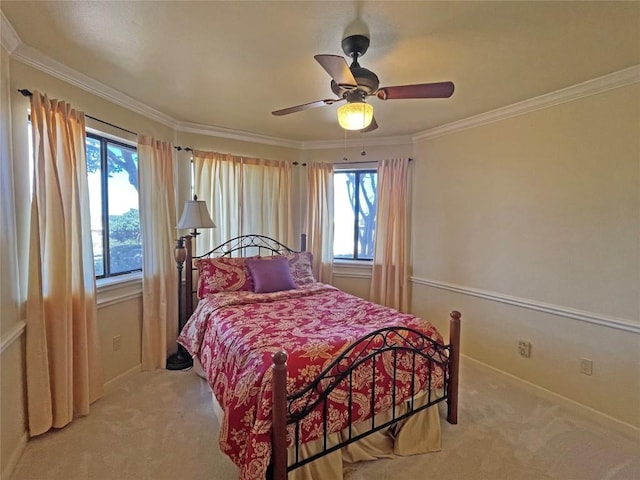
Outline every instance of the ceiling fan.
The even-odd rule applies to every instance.
[[[379,127],[373,116],[373,107],[365,101],[366,97],[375,95],[380,100],[434,98],[448,98],[454,93],[454,85],[451,81],[383,87],[379,87],[379,79],[375,73],[359,65],[358,59],[366,53],[370,43],[369,37],[362,35],[352,35],[342,39],[342,50],[353,59],[350,67],[342,56],[326,54],[317,55],[313,56],[331,77],[331,89],[338,98],[321,100],[273,111],[273,115],[280,116],[335,103],[346,101],[338,110],[338,119],[341,127],[348,130],[359,130],[366,133]]]

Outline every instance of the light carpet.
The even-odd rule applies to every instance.
[[[441,452],[363,463],[348,469],[349,480],[408,480],[427,479],[450,480],[635,480],[640,479],[640,437],[611,427],[587,415],[584,410],[554,402],[531,387],[468,360],[462,361],[459,424],[455,426],[442,422],[443,447]],[[192,372],[157,371],[136,374],[92,406],[90,415],[76,420],[66,428],[46,434],[30,441],[10,480],[90,479],[101,480],[158,480],[182,478],[193,480],[238,480],[237,468],[216,447],[219,428],[215,419],[208,385]]]

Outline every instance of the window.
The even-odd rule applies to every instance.
[[[373,260],[376,209],[377,199],[377,172],[373,170],[356,170],[352,171],[338,171],[334,173],[334,259],[367,260]]]
[[[142,270],[142,249],[140,231],[138,187],[138,160],[136,148],[92,133],[87,135],[86,142],[87,174],[89,189],[90,210],[95,272],[97,278],[104,278]]]

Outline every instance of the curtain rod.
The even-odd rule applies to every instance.
[[[115,128],[120,130],[137,136],[137,133],[127,129],[111,123],[85,113],[86,117],[104,124]],[[26,97],[30,97],[34,94],[27,89],[18,89],[19,93]],[[172,147],[178,151],[182,151],[182,150],[186,151],[193,152],[193,148],[189,147],[174,146]]]
[[[334,162],[330,162],[334,165],[345,165],[362,164],[366,164],[377,163],[377,161],[376,160],[366,161],[356,161],[352,162],[347,160],[341,160],[343,161]],[[413,157],[408,159],[409,162],[413,161]]]
[[[110,126],[126,132],[137,136],[138,134],[137,133],[127,129],[108,122],[92,116],[85,113],[86,117],[99,122]],[[18,89],[18,90],[22,95],[26,97],[26,96],[30,97],[33,95],[32,92],[26,89]]]

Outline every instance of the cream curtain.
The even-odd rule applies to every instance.
[[[408,279],[409,275],[408,256],[408,216],[409,186],[408,181],[409,159],[393,159],[379,162],[378,171],[377,204],[374,257],[370,293],[370,300],[403,311],[408,310]]]
[[[195,254],[201,254],[229,239],[244,234],[262,234],[273,238],[287,245],[293,245],[294,240],[291,210],[292,171],[290,162],[249,158],[212,152],[197,151],[193,151],[194,170],[194,190],[199,200],[205,201],[217,228],[201,230],[196,240]]]
[[[199,199],[206,202],[209,212],[216,225],[216,229],[202,229],[199,236],[195,239],[194,252],[199,255],[205,252],[227,240],[239,235],[242,215],[240,206],[241,186],[241,171],[232,155],[207,152],[195,151],[193,152],[194,184],[194,189]]]
[[[41,434],[53,427],[60,428],[70,423],[75,415],[88,415],[92,402],[101,396],[103,385],[96,318],[97,314],[94,270],[86,166],[84,114],[75,110],[68,104],[34,92],[31,98],[31,114],[33,137],[34,164],[26,314],[26,360],[29,431],[32,436]]]
[[[313,269],[316,280],[325,283],[332,283],[333,255],[333,176],[334,170],[332,164],[311,162],[307,166],[307,192],[308,190],[306,220],[307,248],[313,255]]]
[[[176,339],[178,326],[177,285],[178,278],[174,254],[176,231],[176,209],[174,179],[175,172],[173,148],[171,144],[158,141],[146,136],[138,136],[138,157],[140,216],[143,256],[143,310],[142,333],[142,370],[164,368],[168,354],[176,350]]]

